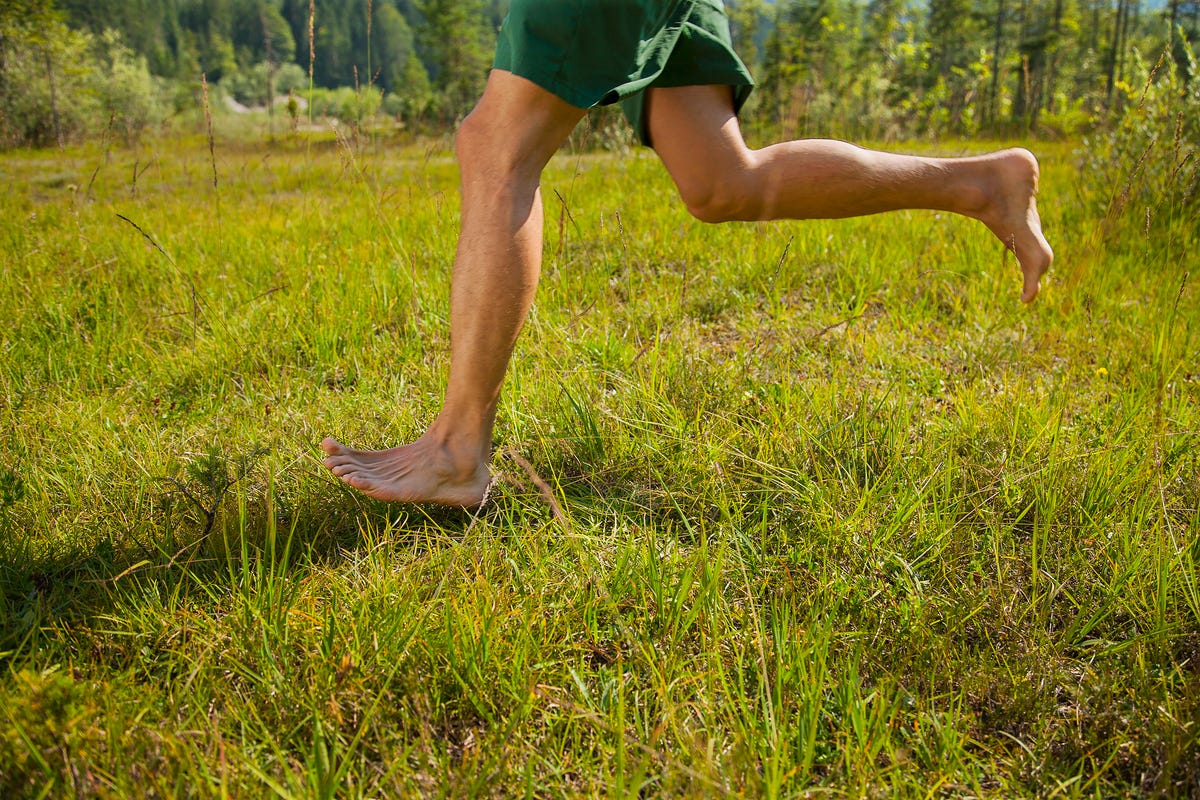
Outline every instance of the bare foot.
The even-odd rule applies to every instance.
[[[1040,288],[1040,279],[1047,272],[1053,259],[1053,252],[1043,235],[1036,203],[1039,175],[1039,166],[1036,158],[1029,150],[1014,148],[993,155],[997,168],[992,171],[993,186],[989,194],[989,206],[977,216],[1016,256],[1025,279],[1021,300],[1027,304],[1036,297]]]
[[[483,501],[490,479],[486,463],[479,459],[456,456],[448,445],[434,439],[427,434],[411,444],[377,451],[351,449],[329,437],[320,444],[327,456],[322,462],[343,482],[377,500],[415,503],[424,502],[457,507],[475,507]]]

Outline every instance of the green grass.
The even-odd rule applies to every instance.
[[[1197,792],[1200,785],[1200,403],[1195,222],[1160,216],[1101,225],[1107,200],[1079,173],[1071,145],[1044,146],[1043,213],[1059,262],[1042,299],[1022,308],[1016,266],[977,224],[924,212],[840,222],[705,226],[688,218],[652,153],[559,155],[546,175],[546,258],[537,303],[520,343],[499,412],[495,490],[481,514],[380,505],[344,489],[321,468],[316,445],[326,433],[365,447],[412,440],[438,409],[447,360],[449,267],[457,228],[457,171],[446,145],[216,144],[217,187],[205,141],[177,136],[128,150],[5,153],[0,162],[0,547],[0,795],[15,796],[381,797],[414,795],[1109,796]],[[978,151],[983,144],[944,143],[938,153]]]

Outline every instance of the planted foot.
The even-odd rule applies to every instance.
[[[392,502],[427,503],[458,507],[473,507],[483,502],[490,479],[486,463],[481,459],[456,453],[450,445],[436,440],[427,434],[411,444],[383,450],[360,450],[348,447],[328,437],[320,444],[325,453],[324,465],[344,483],[375,499]]]
[[[986,195],[989,199],[987,207],[978,216],[1017,258],[1024,278],[1022,301],[1028,303],[1036,297],[1040,289],[1040,279],[1048,270],[1053,259],[1053,252],[1043,234],[1036,202],[1039,176],[1039,167],[1036,157],[1026,149],[1015,148],[997,153],[990,157],[997,163],[991,172],[992,188]]]

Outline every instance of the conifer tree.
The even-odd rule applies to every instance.
[[[424,50],[435,90],[438,116],[445,122],[453,121],[468,112],[482,92],[490,62],[490,52],[495,36],[487,27],[486,5],[480,0],[423,0],[418,4],[424,20],[419,36]]]

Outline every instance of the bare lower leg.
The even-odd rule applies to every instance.
[[[490,479],[488,469],[492,429],[501,386],[515,340],[531,304],[539,275],[542,243],[542,209],[538,183],[542,168],[583,113],[508,73],[494,72],[478,108],[463,124],[458,139],[463,198],[462,229],[456,258],[451,297],[451,368],[443,410],[425,433],[412,444],[378,451],[355,450],[328,438],[322,444],[326,466],[343,481],[375,499],[463,506],[477,505],[483,498]]]
[[[464,175],[462,227],[451,294],[451,368],[443,409],[424,434],[411,444],[379,451],[354,450],[328,438],[321,444],[327,455],[324,463],[342,481],[372,497],[385,501],[426,502],[467,507],[481,502],[490,479],[488,468],[491,435],[501,383],[519,330],[530,306],[539,273],[542,217],[540,197],[536,184],[517,187],[501,183],[495,193],[481,190]]]
[[[1029,302],[1037,295],[1040,277],[1048,270],[1053,254],[1043,235],[1036,204],[1039,169],[1035,157],[1025,149],[1012,149],[975,157],[943,159],[901,155],[872,151],[837,141],[813,140],[779,144],[753,153],[753,159],[764,180],[759,218],[839,218],[903,209],[935,209],[959,214],[982,221],[1001,242],[1017,255],[1024,277],[1023,301]]]
[[[654,145],[693,214],[704,220],[845,218],[902,209],[937,209],[980,219],[1018,258],[1024,277],[1023,301],[1031,301],[1054,255],[1042,234],[1036,203],[1039,164],[1029,151],[1014,149],[972,158],[939,159],[871,151],[844,142],[818,139],[787,142],[756,150],[749,149],[743,141],[727,87],[695,86],[651,90],[647,108]]]

